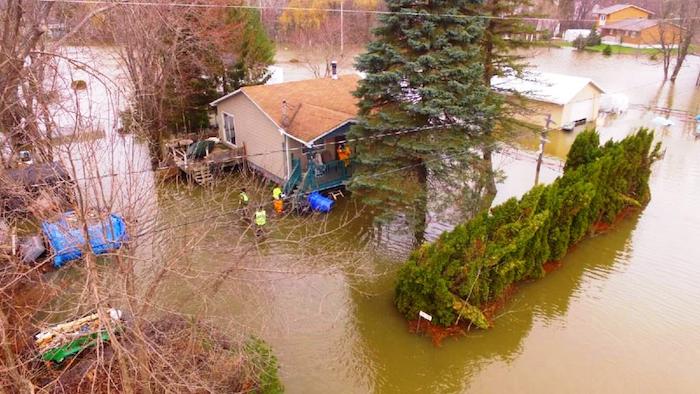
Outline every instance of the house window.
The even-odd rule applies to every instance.
[[[231,114],[223,113],[223,123],[224,135],[225,141],[235,145],[236,144],[235,135],[235,131],[234,118]]]

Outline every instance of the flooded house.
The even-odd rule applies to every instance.
[[[341,186],[349,178],[351,167],[339,150],[350,128],[354,124],[357,111],[357,100],[352,94],[360,77],[356,75],[339,75],[335,74],[330,78],[321,78],[275,84],[244,87],[220,98],[210,104],[215,107],[220,140],[232,148],[244,148],[246,153],[246,165],[271,181],[284,186],[285,194],[299,189],[304,192],[328,190]]]
[[[589,78],[552,73],[534,72],[528,72],[521,76],[497,76],[492,79],[492,87],[497,91],[507,95],[516,94],[524,100],[524,104],[528,109],[527,113],[519,116],[524,121],[535,125],[542,126],[546,123],[545,118],[550,115],[556,127],[568,127],[595,121],[600,111],[600,101],[604,91],[599,85]]]

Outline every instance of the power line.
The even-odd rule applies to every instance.
[[[381,172],[360,176],[363,178],[375,178],[389,174],[408,170],[420,166],[437,161],[443,161],[453,159],[467,153],[472,153],[472,149],[466,149],[454,153],[431,159],[418,163],[408,165]],[[214,215],[202,217],[195,220],[178,223],[173,225],[145,231],[138,234],[134,237],[141,237],[149,234],[161,232],[185,226],[242,212],[248,211],[248,208],[238,208],[233,210],[227,211]],[[505,149],[499,149],[498,153],[504,156],[514,158],[522,161],[523,157],[506,153]],[[553,164],[543,163],[544,166],[555,171],[559,171],[562,169],[561,162],[559,166]],[[305,193],[296,194],[297,198],[302,198],[307,196],[313,192],[303,192]],[[266,203],[258,204],[259,207],[264,208],[274,203],[270,201]],[[529,161],[536,162],[538,159],[527,157]],[[502,145],[501,148],[513,148],[507,145]],[[340,185],[347,186],[348,181],[346,181]],[[231,221],[226,221],[223,223],[228,223]]]
[[[247,207],[239,208],[214,215],[199,218],[195,220],[178,223],[173,225],[142,232],[134,236],[136,239],[146,235],[166,231],[175,228],[181,227],[237,213],[249,211]],[[392,173],[403,171],[437,161],[442,161],[452,159],[464,154],[470,153],[472,149],[466,149],[455,153],[437,158],[426,160],[422,162],[408,165],[382,172],[360,176],[363,178],[373,178]],[[270,201],[266,203],[258,204],[259,207],[263,208],[273,204],[274,202]],[[303,198],[311,194],[313,192],[304,192],[295,196]],[[347,180],[340,185],[347,186]],[[229,220],[224,223],[230,222]]]
[[[295,11],[312,12],[339,13],[381,15],[392,15],[426,17],[451,18],[472,19],[505,20],[538,21],[546,21],[561,22],[557,18],[543,17],[513,16],[477,15],[451,14],[437,14],[425,12],[407,11],[402,11],[398,12],[394,11],[353,9],[302,7],[250,5],[239,5],[204,3],[181,3],[177,2],[129,1],[85,0],[41,0],[42,2],[51,3],[67,3],[71,4],[114,5],[139,6],[148,7],[154,6],[159,7],[167,6],[174,7],[199,8],[244,9],[269,10]],[[674,18],[654,19],[658,21],[671,21],[692,20],[700,19],[700,17],[693,17],[689,18]],[[583,22],[597,22],[597,19],[582,19],[576,21]]]
[[[347,138],[344,140],[315,144],[310,147],[304,146],[295,148],[277,149],[260,152],[253,154],[249,154],[230,157],[234,161],[240,159],[244,160],[251,157],[260,157],[288,151],[302,151],[306,149],[315,149],[323,147],[367,140],[373,140],[382,138],[409,134],[417,132],[428,131],[439,129],[446,129],[452,127],[451,125],[439,125],[435,126],[426,126],[403,130],[398,131],[386,132],[365,137]],[[161,167],[154,170],[152,169],[114,173],[74,179],[74,181],[80,181],[97,179],[117,176],[152,172],[180,168],[178,165]],[[605,94],[615,94],[660,83],[658,81],[654,81],[613,91],[606,91]],[[574,100],[568,103],[588,101],[590,99]],[[38,183],[34,186],[50,185],[46,183]],[[697,89],[694,86],[686,90]],[[501,92],[509,90],[501,89]],[[524,96],[527,94],[519,93]]]
[[[239,213],[249,213],[249,209],[246,207],[227,211],[217,214],[198,218],[195,220],[187,221],[142,232],[134,236],[134,238],[139,238],[149,234],[153,234],[166,231],[177,228]],[[421,163],[412,164],[385,171],[361,176],[364,178],[374,178],[393,173],[404,171],[436,161],[442,161],[452,159],[464,154],[470,153],[472,149],[465,149],[465,150],[442,156],[437,158],[426,160]],[[553,170],[557,171],[561,170],[561,166],[550,165],[544,162],[544,166]],[[275,202],[269,200],[267,203],[257,204],[258,207],[263,208],[270,206]],[[313,192],[305,192],[295,195],[299,198],[304,198]],[[499,151],[500,154],[518,159],[523,159],[518,156],[510,156],[503,151]],[[230,223],[235,219],[231,219],[220,223]],[[347,181],[344,181],[341,186],[347,186]],[[234,220],[241,220],[239,218]]]
[[[460,125],[436,125],[432,126],[425,126],[396,131],[380,133],[365,137],[347,138],[343,140],[333,141],[318,144],[314,144],[310,146],[304,146],[293,148],[269,150],[252,154],[248,154],[229,157],[230,160],[245,160],[251,157],[267,156],[272,154],[296,151],[302,151],[307,149],[312,150],[322,148],[328,146],[372,140],[395,136],[405,135],[419,132],[432,131],[443,129],[448,129]],[[84,181],[126,175],[144,173],[148,173],[172,169],[181,168],[177,165],[156,168],[158,169],[148,169],[115,173],[72,179],[74,181]],[[36,183],[31,186],[49,186],[52,184],[46,183]]]
[[[460,125],[431,125],[396,131],[385,132],[365,137],[347,138],[343,140],[326,142],[309,146],[304,146],[293,148],[269,150],[252,154],[248,154],[230,157],[231,160],[245,160],[251,157],[260,157],[280,153],[298,151],[302,151],[308,149],[318,149],[323,147],[369,140],[375,140],[387,137],[398,136],[427,131],[431,131],[443,129],[447,129]],[[71,179],[74,181],[84,181],[105,178],[134,174],[149,173],[173,169],[180,168],[177,164],[158,168],[114,173]],[[605,94],[615,94],[659,83],[658,81],[653,81],[634,86],[629,86],[625,88],[614,91],[606,91]],[[31,186],[51,186],[50,183],[43,182],[34,184]],[[588,101],[589,99],[572,100],[568,104],[579,102]],[[500,92],[513,92],[513,89],[500,89]],[[527,92],[523,93],[515,92],[527,99]],[[45,0],[48,1],[65,1],[63,0]],[[84,1],[82,0],[64,0],[67,1]],[[696,89],[694,86],[685,90]],[[497,87],[495,91],[499,91]]]

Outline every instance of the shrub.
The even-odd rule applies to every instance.
[[[253,369],[250,375],[255,377],[257,382],[257,389],[251,392],[263,394],[276,394],[284,392],[284,388],[279,378],[278,373],[279,365],[276,357],[267,343],[257,337],[252,337],[246,344],[245,349]]]
[[[604,56],[611,56],[612,54],[612,49],[610,45],[606,45],[603,50],[603,52],[602,52]]]
[[[568,156],[564,174],[550,185],[534,187],[518,201],[513,198],[442,235],[433,243],[424,245],[414,251],[399,273],[394,302],[407,319],[415,319],[421,310],[432,314],[436,323],[445,326],[454,324],[459,317],[485,329],[490,325],[480,308],[499,297],[516,281],[544,276],[544,263],[562,258],[570,247],[590,233],[597,222],[611,223],[625,208],[642,206],[650,199],[648,184],[651,164],[658,154],[659,144],[651,151],[653,132],[642,129],[619,142],[608,142],[600,147],[598,134],[592,130],[583,131],[576,139]]]
[[[579,35],[572,43],[574,47],[578,50],[583,50],[586,48],[587,44],[587,39],[581,35]]]
[[[588,37],[586,39],[586,45],[589,46],[596,46],[601,44],[601,36],[600,36],[595,28],[593,28],[590,33]]]
[[[73,80],[71,83],[71,88],[74,90],[85,90],[87,89],[87,85],[86,81],[82,80]]]

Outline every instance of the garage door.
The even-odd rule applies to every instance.
[[[563,123],[575,122],[584,119],[587,121],[593,121],[593,114],[594,100],[591,99],[589,100],[578,101],[570,104],[570,109],[568,119]]]

